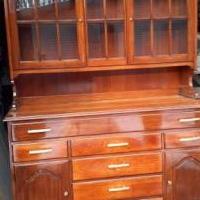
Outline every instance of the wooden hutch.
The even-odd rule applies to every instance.
[[[13,94],[14,99],[12,108],[5,119],[8,123],[10,152],[10,160],[12,173],[13,195],[13,200],[148,200],[200,200],[200,102],[195,98],[199,95],[192,92],[192,75],[195,71],[196,63],[197,1],[193,0],[5,0],[5,7],[11,78],[14,90]]]

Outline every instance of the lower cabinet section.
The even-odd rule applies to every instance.
[[[149,176],[136,178],[131,178],[117,179],[101,181],[86,182],[76,183],[73,184],[74,198],[74,200],[107,200],[124,199],[149,197],[154,196],[161,196],[162,194],[162,176],[157,175],[153,176]]]
[[[167,196],[166,200],[199,200],[200,198],[200,149],[198,150],[183,150],[179,151],[175,150],[174,151],[172,150],[166,153],[166,180]]]
[[[14,167],[15,173],[16,184],[15,185],[16,200],[68,200],[70,195],[69,191],[70,189],[69,179],[68,174],[69,176],[69,170],[68,161],[49,161],[49,162],[30,164],[16,166]]]

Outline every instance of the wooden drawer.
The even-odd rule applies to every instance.
[[[58,120],[54,121],[53,120],[49,120],[38,122],[31,121],[27,123],[19,123],[13,124],[12,129],[12,133],[13,141],[31,140],[35,139],[52,138],[71,136],[86,135],[104,134],[111,133],[118,133],[138,131],[167,129],[178,128],[196,127],[200,127],[200,112],[184,112],[178,111],[180,112],[162,112],[150,114],[134,114],[136,113],[106,115],[94,117],[82,117],[63,119]]]
[[[161,196],[162,194],[162,176],[147,176],[149,177],[127,178],[102,181],[86,182],[75,183],[73,184],[74,196],[74,200],[95,200],[110,199],[108,200],[123,199],[140,198],[155,196]]]
[[[122,134],[117,134],[113,135],[105,136],[88,137],[76,138],[72,140],[72,155],[75,156],[81,156],[103,154],[113,153],[124,152],[132,152],[137,151],[152,150],[161,149],[161,134],[155,133],[144,134],[138,133],[132,133],[124,134],[126,133]]]
[[[162,154],[160,153],[145,153],[147,154],[131,155],[111,156],[96,158],[75,159],[71,162],[73,162],[73,179],[76,180],[92,179],[103,178],[119,176],[134,175],[152,173],[157,173],[162,172]]]
[[[42,139],[53,138],[70,136],[70,129],[71,129],[73,133],[74,130],[72,129],[76,129],[76,127],[72,127],[66,120],[55,121],[49,120],[50,121],[46,120],[48,121],[38,122],[13,124],[12,129],[12,133],[13,141],[22,141],[29,140]]]
[[[46,159],[59,158],[63,158],[68,156],[67,145],[67,141],[53,141],[49,142],[42,142],[22,144],[14,144],[13,147],[13,152],[14,162],[29,161]]]
[[[168,148],[174,148],[187,147],[200,146],[200,130],[193,130],[187,129],[189,130],[180,130],[178,131],[165,133],[165,147]]]

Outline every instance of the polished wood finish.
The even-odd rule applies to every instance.
[[[196,67],[196,58],[197,0],[58,0],[53,1],[4,0],[7,31],[9,58],[14,101],[11,109],[4,120],[8,123],[10,158],[13,192],[13,200],[115,200],[119,199],[128,200],[195,200],[200,199],[199,186],[199,169],[200,151],[199,147],[200,105],[193,91],[191,96],[192,76]]]
[[[72,139],[72,156],[82,156],[93,155],[104,154],[132,152],[136,152],[148,150],[156,150],[161,149],[161,134],[157,133],[152,133],[146,134],[136,133],[132,132],[134,133],[127,133],[111,135],[107,135],[90,137],[84,137]],[[92,146],[90,145],[93,144]]]
[[[95,179],[113,177],[119,176],[136,175],[156,173],[158,173],[162,172],[162,155],[159,153],[147,153],[149,154],[128,155],[118,156],[120,155],[108,157],[110,156],[94,158],[74,159],[73,160],[73,180]]]
[[[166,153],[166,161],[167,165],[166,168],[167,172],[166,177],[167,179],[166,184],[167,192],[166,199],[168,200],[177,199],[175,200],[186,199],[184,200],[190,199],[194,199],[199,198],[200,194],[199,193],[199,189],[198,184],[200,176],[200,153],[199,149],[195,149],[197,150],[187,150],[189,151],[184,150],[180,151],[180,150],[173,152],[170,151]]]
[[[134,178],[118,179],[103,181],[88,182],[78,183],[73,184],[74,195],[74,199],[77,200],[83,199],[94,200],[100,200],[102,195],[105,199],[127,199],[141,197],[154,196],[158,196],[162,195],[162,177],[160,176],[145,176],[147,177]],[[121,191],[116,191],[118,189]]]
[[[36,163],[25,165],[16,165],[14,168],[16,179],[16,187],[15,189],[17,194],[16,199],[19,200],[28,200],[26,199],[33,200],[39,199],[42,200],[47,200],[45,199],[54,200],[56,199],[61,200],[66,199],[70,199],[69,192],[70,186],[68,180],[69,169],[69,165],[67,161],[49,161],[41,163]]]
[[[50,141],[46,142],[38,142],[25,144],[22,143],[13,145],[13,151],[14,161],[17,162],[29,161],[46,159],[59,158],[63,158],[67,157],[68,153],[67,150],[67,141]]]

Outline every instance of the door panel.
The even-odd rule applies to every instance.
[[[69,180],[68,176],[69,172],[68,162],[66,161],[53,161],[55,162],[48,161],[50,162],[43,163],[31,164],[21,165],[15,166],[16,188],[16,200],[67,200],[69,197]]]
[[[195,200],[199,199],[200,195],[200,188],[199,184],[200,180],[200,148],[199,150],[181,151],[170,151],[166,153],[167,174],[166,179],[167,195],[166,193],[167,198],[165,199],[170,200]]]

